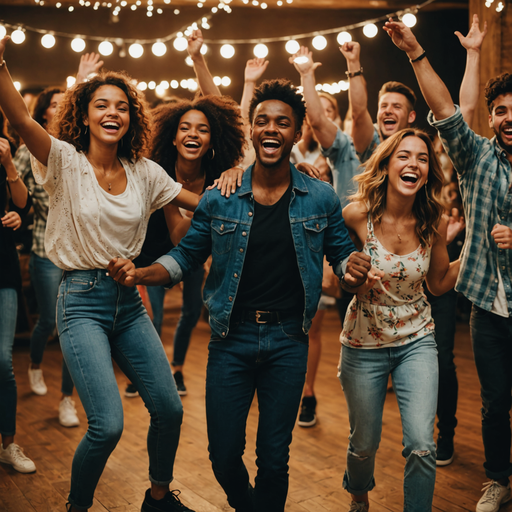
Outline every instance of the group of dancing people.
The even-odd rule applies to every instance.
[[[92,506],[95,488],[123,430],[123,407],[111,360],[123,371],[151,414],[147,441],[150,486],[142,500],[142,512],[191,511],[170,488],[183,413],[179,392],[184,393],[183,375],[175,379],[160,339],[135,285],[147,285],[155,308],[161,312],[163,290],[189,278],[200,290],[206,261],[212,257],[202,295],[211,327],[206,380],[206,412],[210,462],[230,506],[239,512],[284,512],[287,495],[289,448],[299,409],[303,427],[316,423],[314,383],[320,343],[308,347],[308,332],[322,320],[317,311],[322,296],[342,287],[343,321],[339,375],[349,412],[350,432],[343,486],[351,495],[350,512],[368,512],[389,376],[392,382],[402,419],[404,470],[404,511],[431,511],[437,466],[451,463],[454,455],[456,384],[452,338],[441,348],[436,317],[424,292],[425,284],[433,296],[446,297],[455,286],[473,303],[471,333],[482,394],[482,424],[487,482],[476,512],[494,512],[510,498],[510,423],[512,350],[509,313],[512,308],[510,202],[512,147],[512,75],[505,73],[489,81],[484,95],[496,137],[491,140],[476,135],[469,126],[478,96],[480,47],[485,36],[476,17],[467,36],[457,35],[469,54],[458,108],[410,29],[391,18],[384,27],[394,44],[406,53],[431,112],[428,121],[436,130],[459,178],[466,226],[466,241],[461,257],[451,261],[446,247],[465,225],[455,212],[447,217],[442,188],[447,182],[430,136],[413,126],[415,94],[406,85],[391,81],[381,88],[376,126],[369,113],[359,45],[351,41],[340,49],[347,62],[352,127],[350,137],[337,124],[336,104],[316,92],[315,63],[307,47],[290,59],[300,75],[303,94],[288,80],[274,79],[257,84],[268,62],[254,58],[246,66],[244,94],[239,105],[219,93],[200,52],[202,33],[194,30],[188,46],[203,95],[193,100],[162,105],[151,113],[128,75],[103,71],[79,81],[65,92],[52,91],[40,119],[32,117],[11,80],[4,57],[8,36],[0,42],[0,105],[10,125],[23,140],[30,193],[13,162],[13,148],[5,131],[0,139],[0,200],[7,213],[1,218],[2,265],[10,269],[0,280],[0,308],[11,313],[0,318],[0,461],[26,473],[37,468],[14,441],[16,426],[16,384],[11,366],[19,278],[13,234],[32,205],[40,214],[43,237],[34,242],[30,266],[53,265],[58,276],[51,290],[63,360],[62,425],[77,425],[71,396],[74,385],[87,416],[88,428],[73,457],[67,511],[86,511]],[[253,483],[243,462],[247,416],[256,392],[258,397],[257,474]],[[40,365],[45,342],[54,326],[50,318],[37,352],[31,348],[31,387],[45,392]],[[441,408],[445,373],[455,379],[455,390]],[[174,358],[175,373],[182,373],[185,349]],[[433,439],[436,410],[439,418],[437,447]],[[99,58],[91,57],[89,66],[98,72]],[[47,207],[36,207],[43,197]],[[49,283],[38,285],[48,293]]]

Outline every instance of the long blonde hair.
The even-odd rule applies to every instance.
[[[441,167],[431,141],[427,133],[415,128],[406,128],[396,133],[381,143],[367,162],[362,173],[353,178],[359,182],[359,188],[356,194],[350,197],[350,201],[358,201],[366,205],[374,223],[380,222],[385,211],[387,194],[388,178],[387,170],[390,159],[400,144],[406,137],[413,136],[420,138],[427,145],[429,157],[429,165],[428,180],[417,194],[413,206],[413,213],[417,220],[416,232],[422,246],[426,247],[433,242],[433,236],[438,233],[438,228],[444,209],[441,194],[444,179]]]

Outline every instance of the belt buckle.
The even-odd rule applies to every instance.
[[[266,311],[258,311],[257,309],[256,314],[256,323],[261,324],[265,324],[269,322],[266,320],[260,320],[261,314],[269,313]]]

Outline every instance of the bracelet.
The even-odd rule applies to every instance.
[[[421,60],[426,57],[426,51],[423,51],[423,53],[414,59],[410,59],[410,63],[414,63]]]
[[[354,289],[359,287],[359,285],[355,285],[355,286],[348,284],[345,280],[345,274],[343,274],[342,278],[341,276],[341,281],[346,287]]]
[[[17,182],[20,178],[21,176],[19,172],[17,172],[17,174],[16,178],[12,179],[11,179],[8,177],[6,177],[6,180],[11,183],[13,183]]]
[[[363,67],[359,67],[361,68],[357,71],[352,72],[346,71],[345,73],[347,77],[347,78],[351,78],[362,75],[363,73]]]

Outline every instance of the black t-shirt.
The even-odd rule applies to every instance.
[[[254,219],[250,229],[248,245],[241,277],[234,308],[235,312],[242,309],[272,311],[296,310],[300,314],[304,309],[304,289],[298,267],[296,254],[289,219],[289,208],[292,189],[291,185],[276,204],[268,206],[255,202]]]

